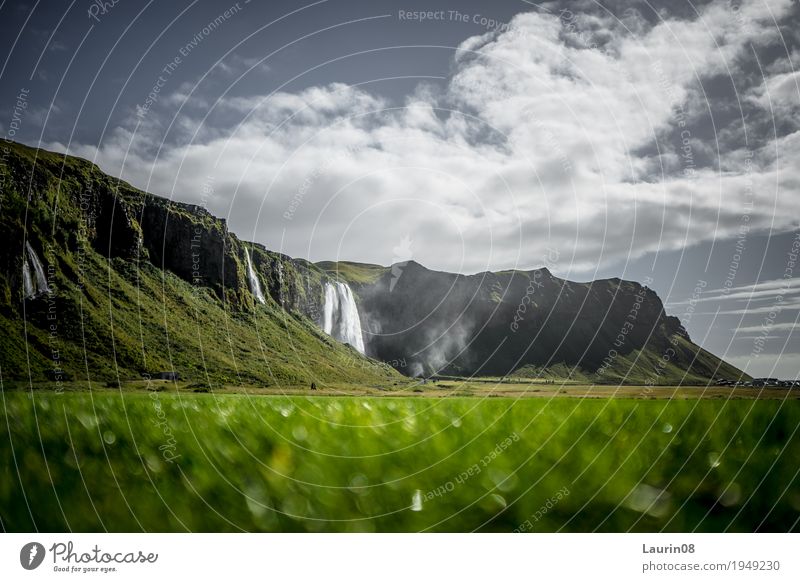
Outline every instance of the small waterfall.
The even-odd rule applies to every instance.
[[[246,247],[244,250],[246,256],[249,286],[252,293],[261,304],[266,303],[264,295],[262,291],[260,283],[251,261],[250,255]]]
[[[325,283],[324,291],[325,297],[324,302],[322,322],[323,331],[341,342],[348,343],[360,352],[365,354],[365,349],[362,334],[359,313],[351,289],[347,284],[341,282]]]
[[[50,289],[41,263],[38,257],[28,241],[25,242],[25,253],[23,259],[23,293],[26,298],[32,298],[40,294],[50,293]]]
[[[36,293],[34,285],[31,276],[30,267],[28,263],[27,258],[23,258],[23,293],[26,298],[30,298],[34,297]]]
[[[279,285],[278,283],[278,288],[279,302],[282,307],[284,303],[283,292],[284,277],[283,276],[283,263],[279,261],[277,265],[278,277]]]

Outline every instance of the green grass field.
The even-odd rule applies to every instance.
[[[217,395],[161,392],[135,393],[110,391],[67,393],[0,392],[3,415],[0,442],[0,517],[4,531],[515,531],[798,531],[800,515],[800,407],[796,400],[632,400],[628,399],[398,398]]]

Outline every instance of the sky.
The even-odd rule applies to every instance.
[[[546,266],[556,275],[575,280],[615,277],[651,282],[672,315],[680,316],[694,341],[757,376],[797,377],[800,366],[800,285],[795,284],[800,216],[800,5],[784,0],[683,2],[371,1],[267,2],[204,0],[165,3],[71,1],[0,3],[0,41],[7,56],[0,69],[0,134],[18,141],[84,157],[138,187],[180,201],[201,204],[226,220],[239,237],[297,257],[390,264],[412,258],[430,268],[465,273]],[[25,113],[14,122],[21,101]]]

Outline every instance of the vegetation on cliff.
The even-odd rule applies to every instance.
[[[88,161],[7,142],[2,143],[0,221],[6,243],[0,250],[0,347],[5,380],[132,379],[153,371],[177,371],[183,378],[208,383],[272,385],[316,382],[378,382],[399,378],[388,362],[407,376],[442,374],[559,378],[591,383],[696,384],[719,378],[743,379],[743,373],[693,343],[677,318],[668,316],[654,290],[637,283],[615,279],[579,283],[556,278],[546,269],[465,275],[432,271],[412,261],[387,267],[349,262],[312,263],[273,252],[258,244],[241,241],[203,207],[171,201],[142,191],[108,175]],[[345,281],[356,292],[368,359],[319,331],[326,281]],[[48,292],[25,290],[23,271],[30,254],[45,266]],[[255,299],[248,286],[246,249],[267,300],[265,305]]]
[[[0,248],[0,361],[4,380],[121,380],[141,378],[141,374],[174,370],[183,378],[213,385],[225,383],[269,386],[318,382],[384,382],[400,376],[387,365],[369,360],[321,332],[315,324],[325,274],[308,262],[296,261],[253,244],[253,263],[270,293],[266,305],[256,304],[247,286],[243,244],[224,224],[201,207],[174,202],[143,192],[105,174],[88,161],[3,142],[0,226],[6,243]],[[25,298],[22,281],[25,241],[29,242],[44,267],[51,292]]]

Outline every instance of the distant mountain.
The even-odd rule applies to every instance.
[[[272,386],[313,382],[382,385],[406,375],[437,374],[555,377],[601,382],[700,383],[716,378],[737,379],[743,373],[692,343],[676,318],[667,316],[656,293],[640,284],[613,279],[581,284],[558,279],[545,269],[462,275],[431,271],[412,261],[387,267],[347,262],[314,264],[270,251],[257,244],[244,242],[228,231],[226,223],[199,206],[173,202],[139,190],[105,174],[88,161],[0,141],[0,327],[0,364],[3,380],[97,380],[136,379],[144,373],[174,371],[186,379],[202,382]]]
[[[656,292],[635,282],[610,279],[580,284],[555,277],[547,270],[489,272],[466,276],[429,270],[412,260],[387,267],[349,263],[318,263],[319,268],[348,281],[359,299],[369,355],[385,361],[403,361],[411,374],[431,374],[550,377],[605,383],[620,382],[646,384],[706,383],[715,378],[736,379],[745,377],[742,372],[693,343],[678,319],[667,315]]]

